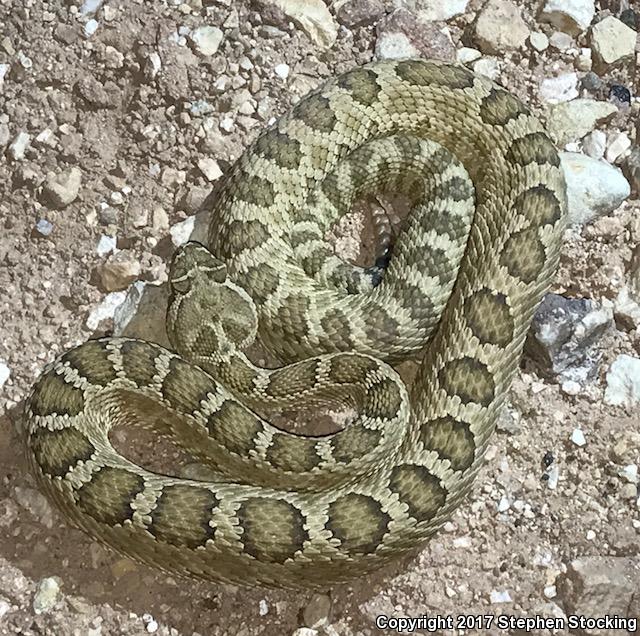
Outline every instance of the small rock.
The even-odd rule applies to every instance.
[[[29,148],[31,137],[28,133],[22,131],[16,136],[14,140],[9,146],[9,154],[13,160],[18,161],[24,159],[26,149]]]
[[[541,32],[532,32],[529,36],[529,42],[532,47],[533,48],[538,51],[541,52],[547,49],[549,45],[549,40],[545,34]]]
[[[570,141],[580,139],[592,131],[595,126],[608,120],[618,111],[613,104],[589,99],[574,99],[567,102],[563,102],[550,107],[547,119],[548,129],[553,135],[559,145],[563,145]]]
[[[99,240],[96,251],[99,256],[104,256],[109,253],[115,251],[117,246],[117,241],[116,237],[102,235]]]
[[[476,22],[474,38],[482,52],[492,54],[498,54],[511,49],[518,49],[524,46],[529,34],[529,30],[522,17],[520,9],[513,3],[508,0],[490,0],[484,5]]]
[[[632,57],[635,52],[636,41],[638,35],[635,31],[613,16],[608,16],[593,26],[591,30],[591,44],[595,57],[596,62],[602,67],[612,65],[622,60],[627,57]]]
[[[82,173],[80,169],[74,166],[58,174],[52,172],[48,173],[43,188],[43,194],[50,203],[57,208],[64,208],[76,199],[78,195],[82,180]]]
[[[282,79],[285,80],[288,78],[290,71],[289,65],[285,63],[282,63],[275,66],[274,69],[275,74]]]
[[[186,172],[184,171],[169,167],[165,167],[161,175],[161,181],[162,185],[166,187],[171,189],[175,189],[179,186],[185,183],[186,179]]]
[[[90,37],[95,34],[99,26],[99,24],[96,20],[92,18],[85,23],[84,28],[84,32],[87,37]]]
[[[623,329],[627,331],[631,331],[640,327],[640,305],[631,294],[628,286],[624,286],[619,292],[614,302],[614,314],[617,324]]]
[[[638,468],[637,464],[629,464],[618,470],[618,475],[624,479],[629,483],[634,484],[638,484]]]
[[[594,130],[582,139],[582,149],[585,154],[594,159],[603,159],[606,148],[606,134],[600,130]]]
[[[571,381],[579,383],[592,379],[597,375],[602,354],[599,344],[606,333],[614,328],[611,308],[598,305],[595,301],[584,299],[566,298],[560,295],[550,293],[545,296],[534,317],[525,345],[525,353],[536,365],[543,375],[557,376],[561,381]]]
[[[583,224],[597,217],[606,215],[618,208],[623,201],[630,196],[630,186],[620,170],[603,161],[599,161],[578,153],[562,152],[560,157],[567,184],[568,205],[570,222],[576,224]]]
[[[203,56],[212,56],[217,52],[223,38],[223,31],[217,27],[208,25],[199,27],[190,33],[189,36],[195,50]]]
[[[46,237],[50,236],[53,230],[54,226],[49,220],[45,219],[39,219],[35,226],[35,230],[39,236]]]
[[[331,598],[325,594],[314,594],[303,611],[303,619],[305,626],[312,628],[316,628],[327,624],[330,619],[332,605]]]
[[[87,318],[86,323],[87,328],[92,331],[96,330],[102,322],[113,318],[117,309],[126,299],[127,294],[123,291],[120,291],[107,294],[101,303],[90,312]]]
[[[622,85],[618,84],[612,84],[609,89],[609,100],[618,107],[626,107],[630,105],[631,101],[631,94],[629,89]]]
[[[574,43],[571,36],[561,31],[556,31],[558,32],[553,33],[549,40],[550,45],[554,48],[560,51],[565,51],[573,47]]]
[[[577,70],[585,72],[591,71],[592,67],[592,58],[591,49],[587,48],[581,48],[580,53],[575,59],[574,64]]]
[[[396,10],[378,23],[376,31],[377,36],[375,48],[376,56],[380,59],[396,59],[415,56],[443,60],[453,60],[455,56],[455,48],[449,37],[435,23],[422,20],[406,9],[402,8]]]
[[[594,0],[547,0],[541,14],[542,19],[552,24],[561,30],[572,35],[577,35],[585,30],[590,26],[595,14],[595,4]]]
[[[492,604],[509,603],[513,602],[509,592],[506,590],[501,591],[495,590],[490,591],[490,601]]]
[[[457,15],[463,14],[466,11],[469,0],[422,0],[419,5],[420,9],[420,15],[423,19],[436,22],[441,21],[446,21]]]
[[[575,428],[572,433],[570,438],[572,442],[577,446],[581,447],[586,444],[586,440],[584,434],[581,429]]]
[[[606,387],[604,397],[604,403],[611,405],[632,407],[640,402],[640,359],[624,354],[620,354],[613,362],[606,376]]]
[[[36,614],[41,614],[47,612],[53,608],[59,600],[60,586],[55,577],[49,577],[40,580],[37,587],[33,602],[33,609]]]
[[[573,560],[568,566],[566,573],[559,576],[556,585],[565,611],[569,614],[588,616],[601,616],[604,610],[610,616],[629,616],[633,611],[634,603],[640,595],[638,572],[640,561],[637,557],[581,557]]]
[[[347,0],[338,5],[335,10],[338,21],[342,24],[351,29],[362,26],[369,25],[374,23],[385,14],[385,7],[382,0]]]
[[[47,528],[52,528],[54,521],[54,513],[48,499],[40,492],[32,488],[16,486],[14,490],[14,497],[16,502]]]
[[[495,81],[500,76],[500,66],[498,60],[494,57],[484,57],[476,61],[473,65],[474,72]]]
[[[10,370],[5,361],[0,358],[0,388],[5,384],[11,375]]]
[[[124,65],[124,57],[123,53],[122,53],[112,46],[109,45],[105,47],[103,56],[102,57],[106,67],[114,69],[122,68]]]
[[[324,49],[332,47],[337,38],[338,25],[332,16],[326,4],[321,0],[261,0],[260,5],[266,9],[272,7],[280,11],[303,30],[314,43]]]
[[[629,180],[632,191],[636,197],[640,197],[640,146],[636,146],[631,151],[625,160],[622,167],[624,173]]]
[[[577,91],[578,79],[577,74],[572,72],[563,74],[553,78],[544,79],[541,83],[539,92],[540,98],[544,101],[552,103],[564,102],[569,101],[578,97],[578,89]]]
[[[119,291],[125,289],[140,276],[141,268],[141,264],[125,251],[120,251],[115,254],[107,261],[99,266],[99,273],[101,286],[104,291],[111,292]]]
[[[464,64],[468,64],[474,62],[479,59],[482,55],[480,51],[474,48],[466,47],[462,47],[456,51],[456,58],[458,62]]]
[[[175,247],[179,247],[187,242],[190,238],[194,228],[195,222],[195,217],[191,216],[181,222],[174,224],[170,229],[171,240]]]
[[[205,157],[197,161],[198,167],[202,173],[209,182],[215,181],[221,177],[223,173],[215,159],[209,157]]]
[[[609,136],[605,155],[605,159],[610,163],[616,163],[628,151],[631,146],[631,141],[625,132],[614,132]]]

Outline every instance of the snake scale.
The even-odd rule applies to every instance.
[[[566,206],[565,186],[556,149],[539,122],[519,100],[489,80],[456,65],[412,59],[371,63],[330,79],[266,129],[231,168],[218,192],[206,204],[212,210],[207,248],[190,242],[175,254],[170,273],[171,296],[166,325],[174,353],[152,343],[126,338],[93,339],[63,354],[43,371],[26,403],[27,448],[33,471],[45,493],[73,523],[122,554],[176,574],[248,585],[325,588],[362,575],[417,547],[438,529],[470,490],[518,363],[531,318],[556,269]],[[380,189],[404,192],[413,207],[386,268],[358,267],[336,258],[324,235],[355,200]],[[172,439],[216,472],[211,482],[153,473],[125,458],[110,444],[109,430],[125,424],[147,428]],[[316,437],[289,433],[268,423],[264,411],[303,404],[349,407],[356,413],[345,429]],[[255,367],[242,351],[257,337],[283,364],[274,370]],[[420,369],[408,390],[389,363],[417,357]]]

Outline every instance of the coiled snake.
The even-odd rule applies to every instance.
[[[177,354],[145,341],[121,338],[95,339],[65,353],[44,370],[26,403],[28,454],[42,489],[74,524],[124,554],[174,573],[208,579],[286,587],[325,587],[362,575],[417,546],[436,531],[470,489],[514,373],[533,314],[555,271],[565,214],[565,189],[558,154],[542,127],[523,104],[505,90],[459,66],[420,60],[376,62],[331,79],[261,134],[230,171],[212,204],[209,249],[192,243],[179,250],[172,263],[168,334]],[[407,195],[414,206],[386,270],[358,268],[338,259],[324,240],[325,232],[355,200],[374,190],[397,190]],[[215,469],[215,481],[198,481],[152,473],[123,457],[110,445],[109,430],[121,424],[145,427],[172,438]],[[344,430],[315,438],[276,429],[260,415],[265,407],[288,407],[302,402],[351,405],[357,416]],[[241,351],[257,337],[286,365],[272,371],[254,367]],[[387,362],[420,355],[420,368],[409,392]]]

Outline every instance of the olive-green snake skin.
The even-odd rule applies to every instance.
[[[208,249],[192,243],[178,251],[172,264],[168,335],[176,353],[144,341],[122,338],[95,339],[65,353],[46,368],[26,403],[28,456],[42,489],[74,524],[121,553],[176,574],[250,585],[324,588],[365,574],[416,547],[438,530],[470,489],[517,366],[531,318],[556,269],[566,206],[564,182],[555,146],[525,106],[505,90],[459,66],[420,60],[376,62],[331,79],[261,134],[237,162],[212,200]],[[404,192],[414,207],[386,268],[359,268],[337,259],[324,236],[355,200],[376,190]],[[215,471],[214,481],[199,481],[152,473],[121,456],[109,442],[109,429],[126,424],[143,427],[170,437]],[[340,432],[316,437],[292,434],[267,423],[265,412],[301,404],[350,406],[355,419]],[[255,367],[241,351],[256,337],[286,365],[270,371]],[[421,360],[409,391],[389,364],[410,357]]]

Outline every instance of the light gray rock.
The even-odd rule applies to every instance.
[[[480,51],[474,48],[466,47],[462,47],[456,51],[456,60],[460,63],[464,64],[468,64],[474,62],[479,59],[482,55]]]
[[[599,130],[594,130],[583,138],[582,145],[583,152],[590,157],[596,159],[603,159],[606,146],[606,132]]]
[[[576,35],[584,31],[590,26],[595,14],[595,4],[594,0],[547,0],[541,12],[541,19],[550,23],[569,34]]]
[[[640,359],[626,354],[621,354],[613,362],[606,376],[606,386],[604,398],[604,402],[610,405],[631,407],[640,403]]]
[[[106,262],[101,264],[98,269],[102,290],[109,292],[113,292],[120,291],[125,289],[140,276],[141,266],[139,262],[131,255],[125,251],[119,251],[111,256]]]
[[[532,48],[540,52],[546,50],[549,45],[549,40],[547,36],[542,32],[532,32],[529,36],[529,42]]]
[[[415,56],[451,61],[455,58],[455,47],[450,39],[437,24],[418,18],[410,11],[400,8],[379,22],[376,29],[377,37],[375,48],[376,56],[380,59],[397,59]]]
[[[82,180],[82,173],[80,169],[74,166],[58,174],[51,172],[48,174],[43,187],[43,194],[50,203],[57,208],[64,208],[76,199],[78,195]]]
[[[576,558],[568,565],[566,573],[558,578],[557,587],[558,593],[567,614],[576,614],[590,617],[605,616],[636,617],[640,615],[640,557],[585,557]],[[598,634],[613,633],[620,630],[598,630]]]
[[[31,137],[28,133],[21,131],[16,136],[13,141],[9,146],[9,155],[15,162],[24,159],[26,149],[29,147],[31,141]]]
[[[620,170],[603,161],[596,160],[579,153],[564,152],[560,153],[561,163],[567,183],[569,222],[575,224],[583,224],[600,216],[604,216],[617,208],[630,194],[630,186]]]
[[[636,197],[640,197],[640,146],[634,146],[622,166],[624,174],[629,180],[633,192]]]
[[[543,79],[540,84],[539,95],[542,100],[549,103],[556,103],[569,101],[578,97],[578,77],[576,73],[571,72],[562,74],[556,77]]]
[[[215,54],[218,50],[223,38],[223,34],[222,30],[214,26],[206,25],[197,28],[189,34],[189,38],[196,52],[203,56],[210,56]]]
[[[613,16],[608,16],[593,26],[591,30],[591,46],[594,53],[596,63],[603,67],[609,66],[634,55],[638,33]]]
[[[480,49],[483,53],[496,54],[509,50],[518,49],[524,46],[529,35],[529,30],[522,17],[519,7],[508,0],[489,0],[482,9],[476,23],[474,38]]]
[[[546,294],[534,317],[525,345],[525,354],[534,362],[541,373],[549,377],[557,377],[561,382],[571,381],[580,384],[593,379],[597,376],[602,355],[600,344],[604,335],[614,327],[612,310],[588,299],[566,298],[557,294]]]
[[[41,614],[50,611],[55,605],[58,602],[60,594],[60,585],[56,577],[48,577],[39,581],[37,589],[33,601],[33,609],[36,614]]]
[[[622,159],[631,146],[631,141],[625,131],[618,131],[610,134],[607,141],[607,146],[605,154],[605,159],[610,163],[616,163],[621,159]]]
[[[385,7],[382,0],[348,0],[335,4],[334,6],[336,16],[339,22],[349,28],[354,28],[375,23],[380,18],[385,14]]]
[[[315,44],[323,48],[331,48],[337,39],[338,25],[332,16],[326,4],[320,0],[263,0],[262,3],[265,7],[270,5],[276,7],[304,31]]]
[[[593,130],[597,124],[601,124],[609,119],[618,111],[613,104],[590,99],[575,99],[570,101],[559,103],[550,107],[547,119],[548,130],[552,134],[559,145],[563,145],[570,141],[579,140]]]
[[[417,5],[420,17],[426,20],[435,21],[446,21],[457,15],[463,14],[466,11],[469,0],[421,0]]]

